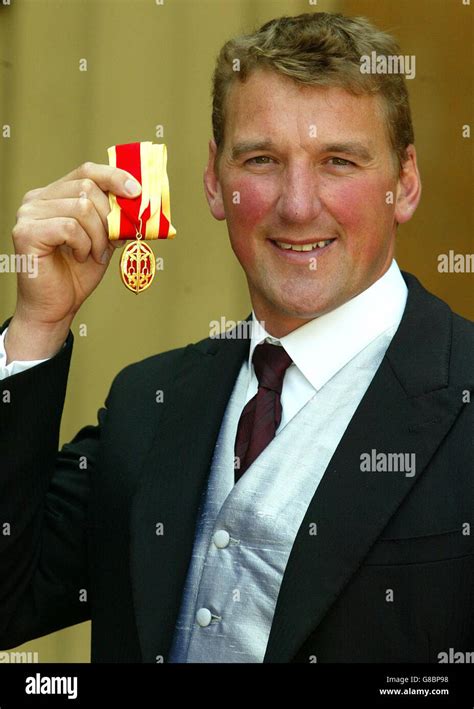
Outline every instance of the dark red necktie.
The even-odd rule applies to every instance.
[[[253,354],[253,363],[259,385],[257,393],[244,407],[238,425],[235,446],[235,454],[237,461],[235,468],[235,481],[236,483],[251,464],[255,460],[274,437],[281,420],[281,405],[280,398],[284,375],[292,360],[283,347],[267,343],[263,343],[256,347]]]

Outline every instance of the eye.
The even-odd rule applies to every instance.
[[[248,164],[252,164],[263,165],[270,164],[267,162],[253,162],[256,161],[261,161],[259,160],[269,161],[273,159],[267,156],[261,155],[262,156],[257,156],[249,159],[245,161],[247,165]]]
[[[332,163],[336,166],[353,166],[356,164],[348,160],[338,157],[333,157],[329,159],[331,160],[329,161],[336,161]]]

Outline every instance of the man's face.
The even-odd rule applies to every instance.
[[[272,335],[281,336],[319,315],[332,310],[366,289],[389,268],[393,255],[397,221],[405,221],[397,213],[397,200],[402,190],[378,98],[370,96],[355,96],[342,89],[302,86],[273,72],[257,70],[244,85],[237,81],[231,86],[226,105],[225,142],[219,163],[215,165],[215,143],[211,140],[209,162],[205,175],[206,191],[213,215],[218,219],[226,219],[232,247],[246,274],[253,306],[258,318],[265,321]],[[330,241],[323,249],[313,244]],[[288,246],[305,247],[305,251],[294,250]]]

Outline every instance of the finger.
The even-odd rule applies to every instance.
[[[96,183],[101,190],[125,197],[137,197],[141,192],[141,187],[138,181],[128,172],[119,168],[113,167],[107,165],[90,162],[86,162],[56,182],[62,182],[81,179],[89,179]]]
[[[22,219],[14,226],[13,235],[17,253],[34,253],[35,250],[39,251],[65,245],[70,247],[76,261],[83,263],[87,260],[91,252],[92,244],[91,239],[78,221],[70,217],[53,217],[55,218],[31,220]],[[30,237],[34,233],[34,241]]]
[[[48,200],[83,197],[90,200],[94,205],[100,217],[105,228],[107,229],[107,216],[110,212],[110,206],[108,196],[100,189],[96,183],[86,177],[85,179],[53,183],[45,187],[32,190],[25,195],[22,203],[29,203],[38,200]]]
[[[23,204],[18,211],[17,215],[19,219],[38,220],[62,217],[75,219],[90,238],[92,256],[97,263],[102,264],[102,258],[109,242],[106,230],[98,213],[92,201],[86,198],[77,198],[73,199],[62,199],[36,200]]]

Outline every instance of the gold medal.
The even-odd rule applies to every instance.
[[[147,289],[151,284],[155,275],[155,260],[153,250],[142,239],[137,237],[137,239],[126,246],[123,251],[120,263],[120,270],[122,281],[127,288],[137,294]]]

